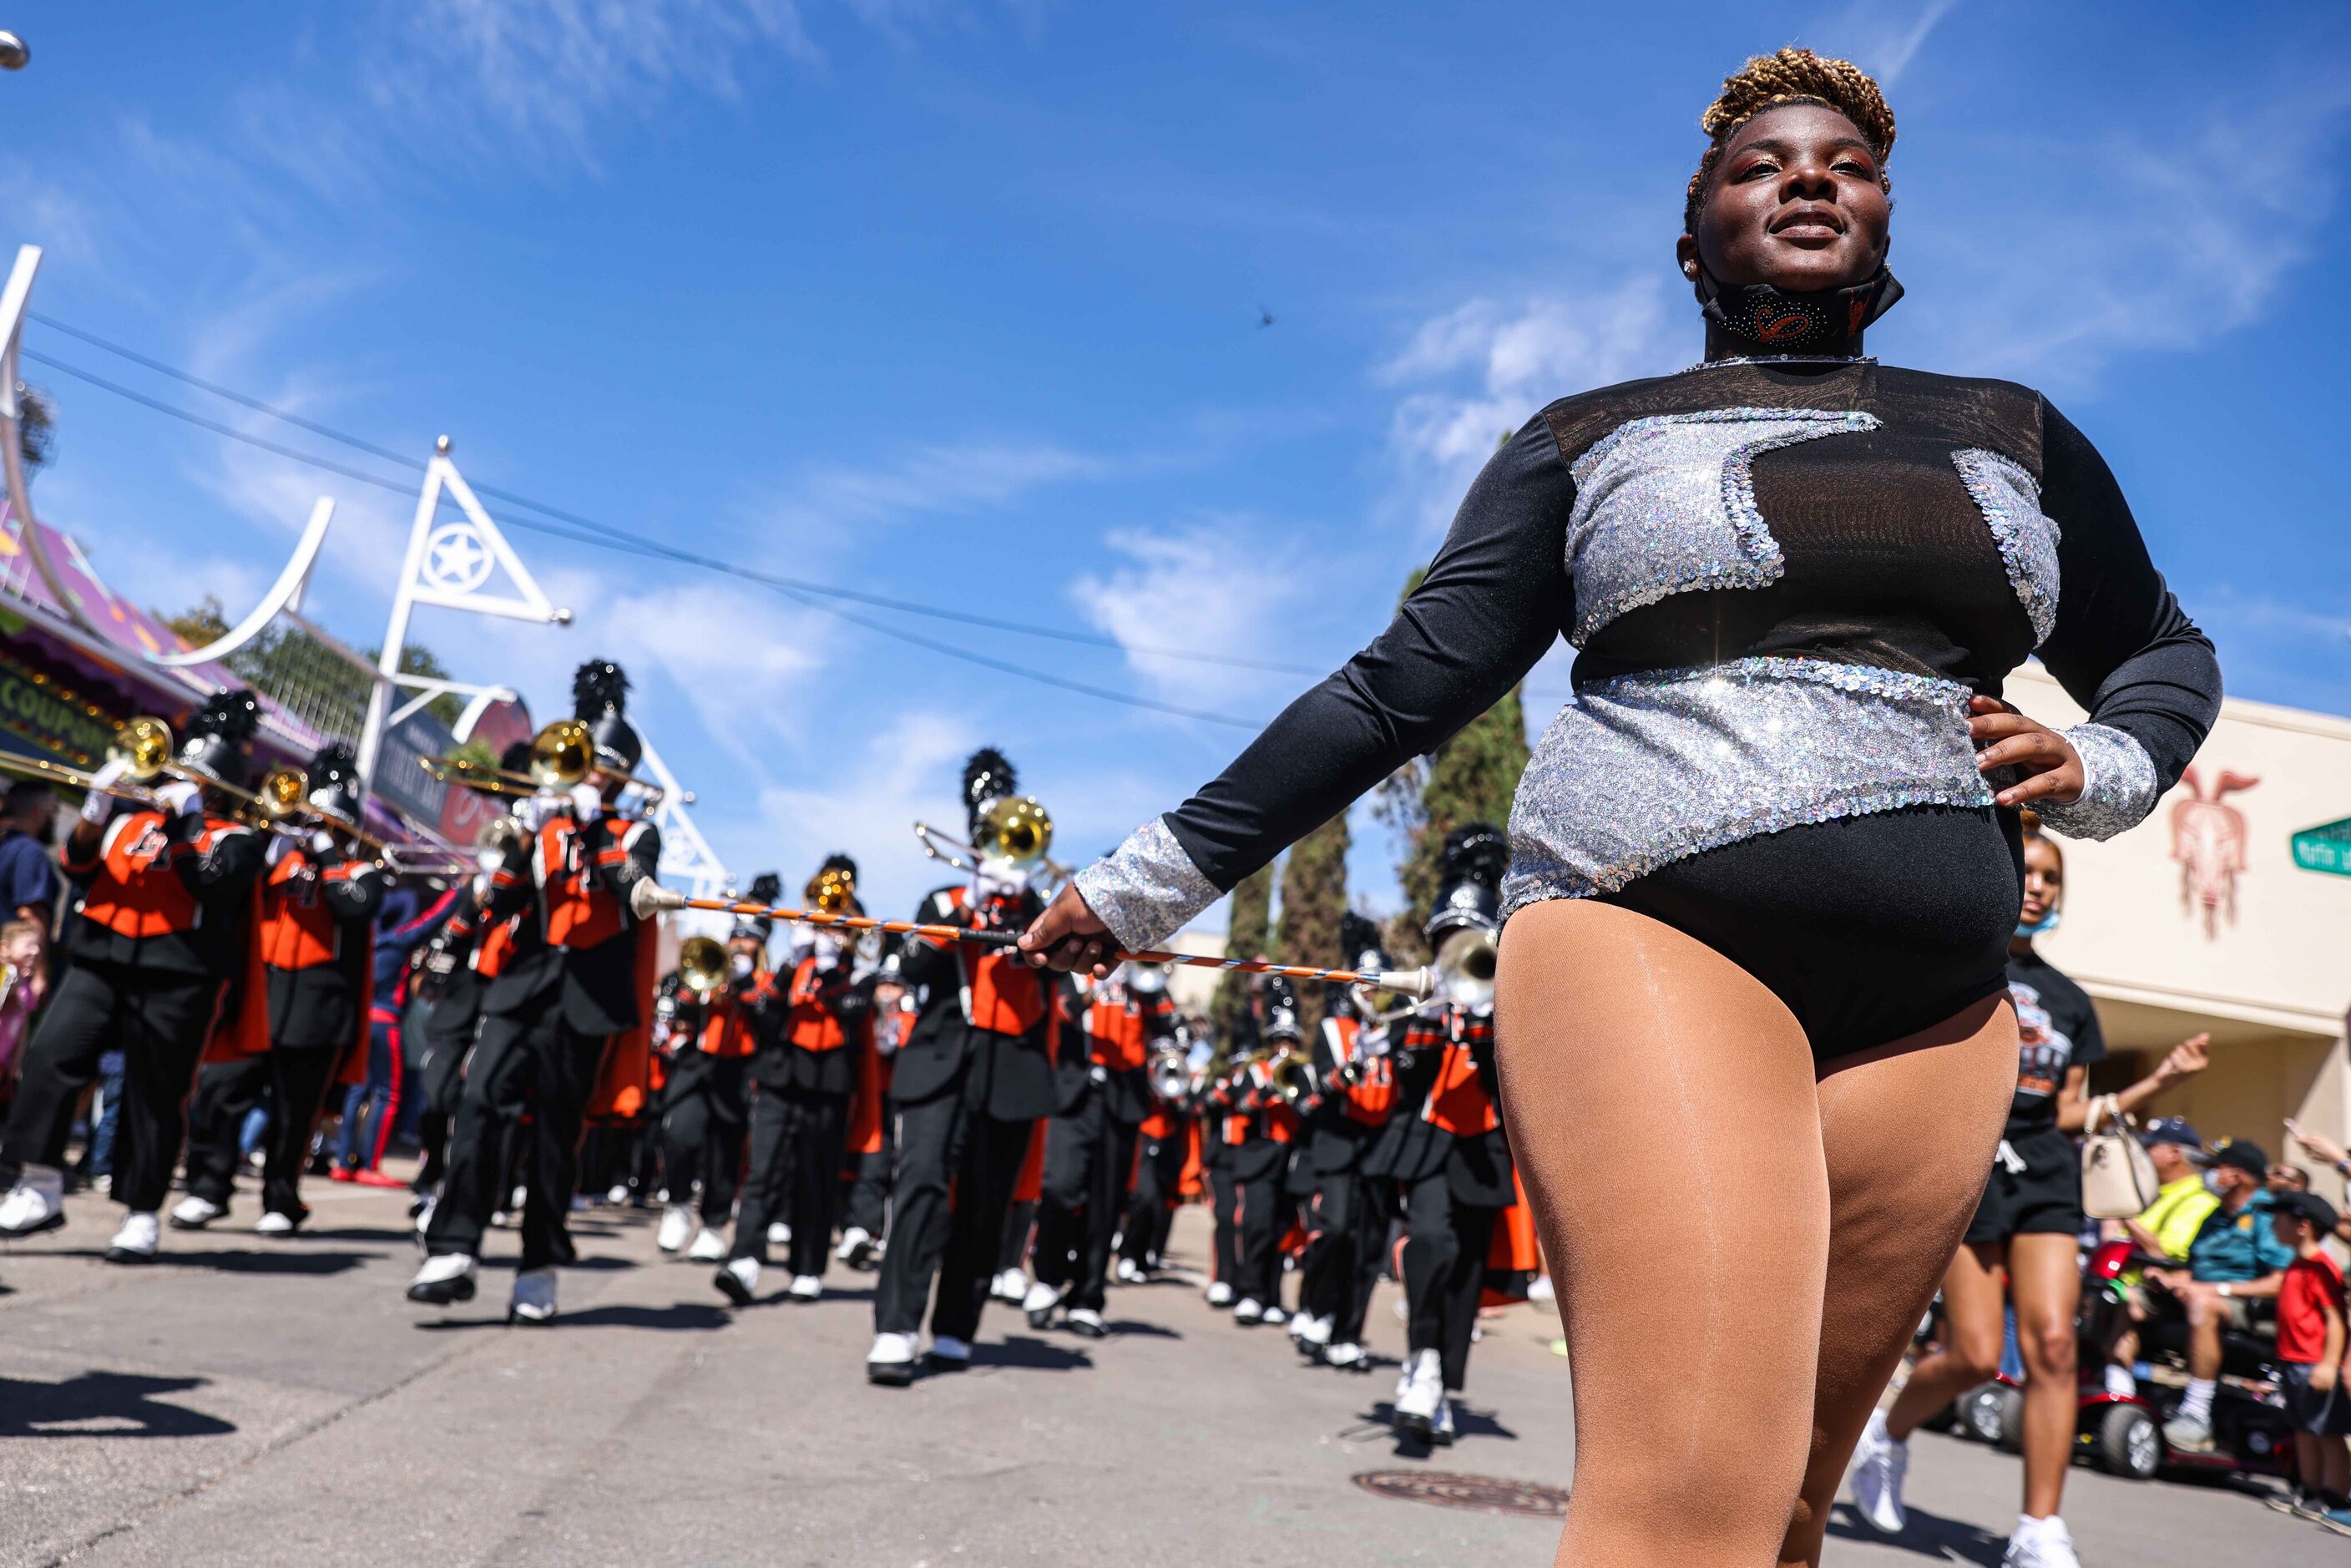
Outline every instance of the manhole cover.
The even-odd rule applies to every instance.
[[[1381,1496],[1458,1509],[1552,1519],[1564,1518],[1570,1494],[1563,1489],[1493,1477],[1434,1470],[1411,1469],[1365,1472],[1351,1478],[1358,1487]]]

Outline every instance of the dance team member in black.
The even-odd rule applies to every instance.
[[[1049,1125],[1033,1259],[1035,1282],[1024,1304],[1032,1327],[1047,1327],[1057,1306],[1065,1310],[1066,1325],[1081,1336],[1101,1338],[1108,1332],[1103,1319],[1113,1245],[1125,1207],[1140,1127],[1155,1106],[1147,1065],[1158,1044],[1175,1032],[1175,1012],[1165,991],[1164,970],[1129,963],[1091,988],[1082,1012],[1083,1051],[1064,1051],[1061,1064],[1061,1104]]]
[[[1388,1046],[1390,1024],[1371,1020],[1364,998],[1352,988],[1331,987],[1314,1057],[1316,1092],[1305,1110],[1306,1132],[1300,1166],[1312,1175],[1308,1245],[1301,1260],[1299,1309],[1291,1322],[1293,1337],[1302,1355],[1344,1370],[1369,1371],[1370,1355],[1362,1340],[1370,1300],[1377,1281],[1392,1208],[1389,1182],[1367,1174],[1366,1163],[1392,1113],[1396,1093]],[[1374,923],[1351,911],[1342,916],[1342,945],[1350,967],[1374,973],[1392,967]]]
[[[872,1060],[874,971],[861,963],[854,935],[817,927],[807,932],[780,986],[770,980],[758,1030],[749,1169],[730,1258],[713,1278],[716,1287],[737,1305],[750,1304],[768,1255],[768,1226],[779,1218],[789,1226],[787,1297],[804,1303],[819,1300],[844,1190],[844,1171],[853,1125],[868,1142],[880,1113]],[[830,856],[803,893],[808,906],[837,914],[863,915],[855,893],[856,865],[849,856]]]
[[[912,1381],[925,1310],[932,1328],[930,1363],[943,1371],[967,1366],[1033,1128],[1059,1104],[1055,1059],[1066,1018],[1069,982],[1041,973],[1003,949],[910,937],[899,956],[899,978],[914,999],[918,1016],[895,1055],[891,1094],[900,1141],[891,1239],[875,1289],[875,1339],[866,1368],[871,1381],[893,1387]],[[1019,930],[1041,910],[1042,901],[1029,883],[1038,864],[1012,862],[987,851],[983,815],[994,801],[1014,796],[1018,779],[1002,753],[984,747],[967,760],[963,781],[971,841],[983,851],[968,882],[939,888],[922,901],[915,921],[986,930]]]
[[[192,716],[167,780],[158,782],[152,805],[109,793],[130,771],[120,758],[101,766],[64,847],[63,873],[82,891],[78,909],[68,918],[62,945],[71,962],[36,1024],[0,1143],[0,1167],[15,1184],[0,1202],[0,1237],[24,1237],[64,1224],[61,1158],[75,1105],[110,1049],[124,1051],[125,1073],[110,1197],[128,1212],[105,1257],[111,1262],[150,1262],[157,1252],[159,1210],[177,1165],[184,1130],[184,1106],[226,982],[247,952],[254,887],[263,866],[264,846],[256,831],[237,821],[231,789],[249,783],[248,745],[258,725],[259,704],[249,691],[219,692]]]
[[[1395,1108],[1364,1165],[1366,1177],[1390,1184],[1406,1222],[1401,1265],[1407,1315],[1407,1350],[1394,1408],[1397,1428],[1444,1445],[1454,1439],[1451,1397],[1462,1390],[1495,1224],[1517,1197],[1510,1145],[1499,1121],[1494,1057],[1491,946],[1499,928],[1499,888],[1510,855],[1507,841],[1497,828],[1475,823],[1449,833],[1443,849],[1443,883],[1425,934],[1445,986],[1432,1005],[1403,1022],[1393,1057]]]
[[[409,1287],[409,1299],[435,1306],[470,1299],[474,1295],[483,1234],[501,1193],[499,1158],[507,1131],[531,1118],[523,1174],[522,1256],[508,1311],[512,1322],[543,1323],[556,1312],[556,1264],[569,1248],[564,1228],[573,1193],[583,1117],[611,1037],[638,1026],[651,998],[638,995],[636,945],[640,935],[629,895],[638,882],[654,877],[661,846],[657,828],[615,809],[643,746],[622,713],[628,683],[617,665],[591,661],[574,677],[576,713],[590,727],[594,755],[588,777],[568,796],[543,794],[517,801],[517,815],[530,836],[515,844],[492,877],[485,915],[499,924],[519,915],[515,942],[483,996],[482,1019],[461,1094],[443,1192],[423,1231],[427,1259]]]
[[[307,768],[307,806],[300,818],[277,823],[269,832],[256,915],[269,1047],[258,1055],[213,1064],[204,1069],[201,1113],[193,1115],[187,1195],[169,1216],[174,1228],[202,1228],[228,1211],[243,1124],[266,1093],[269,1104],[258,1234],[289,1236],[308,1218],[298,1189],[327,1088],[355,1051],[364,1051],[374,920],[389,885],[383,869],[358,851],[360,800],[354,753],[339,741],[319,751]]]
[[[2014,1092],[2019,1044],[2005,963],[2020,901],[2018,807],[2062,835],[2108,837],[2143,820],[2189,762],[2219,709],[2218,663],[2156,571],[2114,477],[2085,436],[2028,387],[1885,367],[1865,356],[1862,332],[1899,294],[1886,266],[1893,116],[1859,68],[1791,47],[1742,68],[1701,119],[1708,139],[1676,246],[1706,329],[1706,361],[1684,372],[1562,399],[1541,412],[1487,464],[1427,574],[1384,635],[1288,710],[1222,777],[1077,877],[1023,942],[1037,962],[1096,967],[1110,946],[1150,947],[1294,840],[1510,691],[1562,635],[1577,649],[1573,695],[1538,747],[1514,802],[1495,1008],[1501,1102],[1555,1281],[1578,1385],[1576,1465],[1562,1561],[1720,1565],[1815,1561],[1846,1459],[1974,1210]],[[2001,681],[2033,652],[2090,717],[2061,734],[2001,701]],[[1605,1175],[1637,1164],[1648,1177],[1631,1193]]]

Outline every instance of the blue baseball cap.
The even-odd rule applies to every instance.
[[[2148,1145],[2169,1144],[2182,1146],[2200,1155],[2204,1142],[2189,1123],[2179,1117],[2161,1117],[2149,1122],[2141,1133],[2141,1142]]]

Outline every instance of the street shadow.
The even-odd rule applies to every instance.
[[[292,1277],[331,1277],[391,1256],[388,1252],[371,1251],[294,1249],[273,1245],[265,1249],[245,1250],[214,1249],[196,1251],[160,1249],[155,1264],[175,1268],[207,1269],[220,1273]]]
[[[1166,1339],[1180,1341],[1186,1337],[1183,1333],[1165,1325],[1136,1320],[1109,1320],[1105,1324],[1110,1336]]]
[[[684,1301],[663,1307],[620,1304],[601,1306],[576,1312],[560,1312],[548,1323],[529,1325],[526,1332],[575,1328],[615,1327],[661,1332],[710,1332],[728,1326],[733,1315],[722,1305]],[[414,1326],[422,1331],[435,1333],[510,1327],[503,1314],[496,1316],[419,1320]]]
[[[1849,1503],[1840,1502],[1834,1506],[1825,1533],[1832,1538],[1869,1543],[1916,1554],[1939,1562],[1958,1562],[1977,1564],[1981,1568],[1999,1568],[2005,1555],[2006,1540],[1972,1524],[1936,1515],[1913,1505],[1907,1509],[1906,1528],[1898,1536],[1883,1535],[1858,1520]]]
[[[1342,1441],[1365,1441],[1384,1433],[1393,1434],[1395,1456],[1407,1458],[1427,1458],[1437,1447],[1420,1436],[1395,1428],[1395,1408],[1392,1402],[1379,1401],[1353,1426],[1337,1434]],[[1471,1437],[1491,1437],[1517,1441],[1519,1434],[1500,1423],[1491,1412],[1473,1408],[1456,1399],[1452,1406],[1457,1441]]]
[[[298,1233],[298,1239],[319,1241],[366,1242],[392,1244],[413,1244],[413,1229],[407,1228],[397,1228],[354,1227],[330,1228],[316,1228],[306,1227]]]
[[[1012,1336],[1000,1343],[983,1342],[973,1344],[970,1364],[974,1369],[994,1367],[1057,1372],[1092,1369],[1093,1364],[1088,1354],[1027,1336]]]
[[[155,1396],[204,1386],[209,1380],[199,1377],[162,1377],[92,1371],[55,1384],[0,1377],[0,1437],[179,1437],[221,1436],[237,1431],[235,1425],[215,1416],[161,1401]]]

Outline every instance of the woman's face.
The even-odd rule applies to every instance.
[[[1761,112],[1736,131],[1719,158],[1701,207],[1697,235],[1682,235],[1677,250],[1686,272],[1696,260],[1722,283],[1770,285],[1793,293],[1857,286],[1873,277],[1886,259],[1891,201],[1880,184],[1881,166],[1851,120],[1834,109],[1793,104]]]
[[[2030,836],[2024,842],[2025,876],[2020,922],[2026,925],[2037,925],[2061,905],[2064,874],[2062,858],[2056,848],[2042,838]]]

